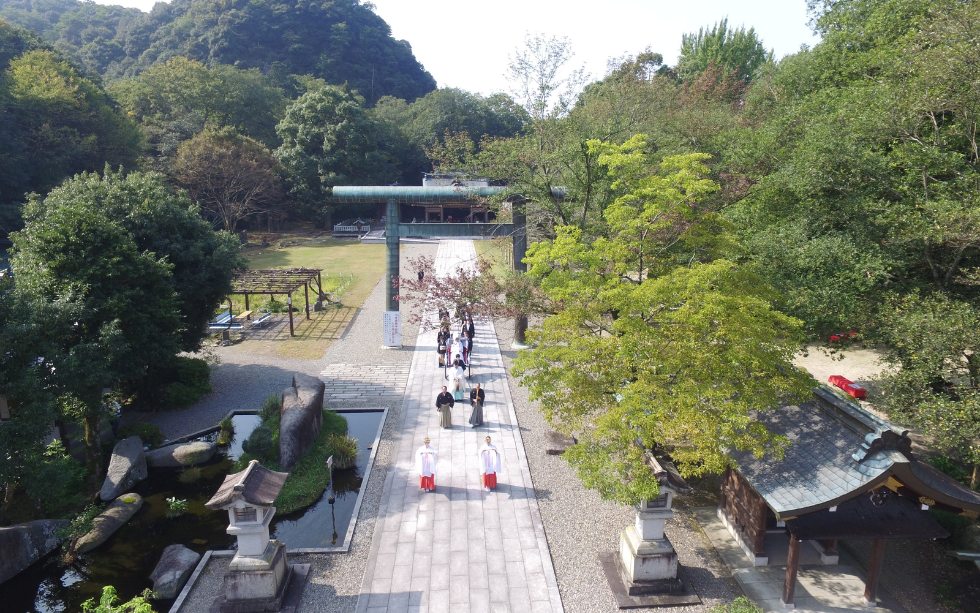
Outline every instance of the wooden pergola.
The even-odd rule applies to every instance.
[[[290,336],[294,336],[294,323],[292,309],[292,293],[304,288],[306,319],[311,319],[310,312],[309,289],[315,284],[317,300],[322,295],[322,269],[298,268],[289,269],[253,270],[247,270],[236,276],[233,280],[233,289],[230,295],[244,295],[245,309],[249,310],[249,296],[254,294],[271,296],[280,295],[287,295],[287,309],[289,316]],[[231,306],[231,300],[229,295],[229,311]]]

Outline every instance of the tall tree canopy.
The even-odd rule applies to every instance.
[[[712,64],[718,65],[727,74],[733,74],[736,79],[750,80],[761,66],[774,62],[774,52],[766,49],[752,27],[746,30],[744,26],[733,29],[729,29],[727,16],[710,29],[702,28],[696,33],[682,35],[681,52],[676,70],[683,79],[695,78],[707,71]]]
[[[252,1],[246,0],[178,0],[156,4],[149,13],[118,7],[107,7],[71,0],[38,3],[25,0],[0,0],[0,13],[19,25],[35,29],[46,39],[76,57],[88,68],[109,78],[133,77],[153,65],[164,63],[176,56],[189,57],[212,67],[222,63],[245,69],[256,68],[266,71],[277,64],[286,74],[312,75],[333,84],[348,83],[372,104],[386,94],[411,101],[435,88],[435,81],[415,58],[407,41],[394,39],[387,23],[374,12],[372,4],[355,0],[292,3],[279,0]]]
[[[165,63],[154,66],[134,79],[119,82],[111,90],[131,117],[141,124],[146,139],[149,167],[164,172],[168,170],[180,144],[205,129],[218,130],[229,128],[263,143],[266,147],[273,148],[279,144],[275,129],[288,100],[272,80],[255,69],[243,70],[227,65],[219,65],[209,68],[197,61],[175,56]]]
[[[206,216],[229,232],[235,232],[239,222],[281,205],[283,195],[278,162],[266,148],[254,140],[227,129],[222,131],[206,131],[181,144],[174,163],[174,176],[199,204]]]
[[[682,473],[694,475],[720,471],[730,462],[723,450],[730,447],[777,454],[785,443],[752,418],[753,411],[776,409],[782,401],[807,394],[811,379],[789,364],[802,339],[800,322],[773,309],[777,295],[748,269],[718,257],[730,246],[722,223],[704,204],[717,185],[706,177],[705,155],[668,157],[654,170],[645,154],[642,136],[618,146],[591,141],[589,145],[599,152],[599,164],[614,176],[618,197],[603,213],[609,228],[600,238],[588,239],[579,228],[563,226],[554,240],[537,243],[528,252],[529,275],[539,281],[556,309],[539,328],[527,332],[531,348],[518,354],[514,370],[554,426],[580,438],[565,454],[587,485],[607,497],[631,504],[656,494],[657,484],[644,460],[645,450],[661,448],[679,462]]]
[[[141,379],[151,367],[169,363],[178,352],[197,349],[206,334],[206,323],[221,299],[229,292],[233,269],[241,265],[234,236],[214,233],[185,195],[173,192],[158,175],[112,173],[107,169],[104,176],[82,173],[43,197],[33,196],[25,207],[26,228],[10,236],[14,242],[12,264],[19,293],[51,304],[67,297],[80,304],[75,319],[58,331],[52,380],[60,396],[76,398],[84,427],[90,474],[100,473],[99,421],[103,414],[102,391],[123,381]]]
[[[276,129],[283,142],[274,155],[286,169],[290,180],[292,193],[310,210],[326,212],[331,188],[335,185],[386,185],[392,183],[398,175],[387,154],[377,147],[378,124],[367,115],[363,106],[364,100],[345,85],[341,87],[324,85],[307,92],[288,107],[282,120]]]
[[[56,52],[43,45],[34,35],[0,20],[0,160],[0,232],[16,229],[20,223],[20,207],[27,191],[46,192],[74,173],[99,169],[107,162],[113,165],[135,166],[140,144],[140,135],[136,127],[118,108],[99,85],[86,77]]]

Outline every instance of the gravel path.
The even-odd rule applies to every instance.
[[[509,377],[511,395],[518,419],[544,525],[556,572],[563,605],[566,613],[615,613],[619,611],[598,560],[598,555],[619,550],[620,532],[634,521],[634,508],[602,500],[595,491],[585,489],[572,469],[561,457],[545,454],[547,424],[536,404],[528,400],[528,390]],[[716,605],[729,602],[742,594],[730,573],[689,512],[674,505],[675,518],[667,522],[666,531],[697,593],[702,598],[703,606],[671,607],[670,611],[704,611]],[[517,352],[509,349],[513,339],[513,322],[499,320],[495,325],[505,365],[508,371]]]
[[[369,482],[365,491],[350,549],[347,554],[312,555],[306,556],[290,555],[290,563],[311,563],[311,575],[305,590],[300,613],[352,613],[355,608],[371,545],[384,483],[391,460],[393,432],[399,421],[401,401],[400,394],[397,398],[379,397],[369,404],[374,407],[388,406],[389,410]],[[241,359],[256,362],[268,360],[274,366],[288,373],[283,382],[272,376],[266,384],[274,392],[288,385],[294,364],[301,364],[310,370],[299,370],[317,376],[330,363],[358,363],[391,364],[410,363],[414,352],[417,327],[403,326],[403,349],[381,349],[381,327],[385,298],[385,284],[379,282],[356,315],[347,332],[331,346],[321,360],[298,360],[248,354]],[[222,589],[222,578],[227,570],[230,558],[212,558],[182,607],[179,613],[208,613],[211,605]],[[414,274],[404,268],[408,260],[423,255],[435,257],[437,242],[403,243],[401,247],[403,268],[401,274]],[[215,391],[209,397],[227,393],[229,397],[238,397],[237,390],[221,388],[213,377]],[[242,381],[238,385],[261,386],[258,381]],[[220,412],[219,418],[232,408],[229,402]],[[185,412],[191,411],[207,402],[207,399]],[[262,392],[258,399],[264,399],[268,393]],[[260,369],[259,374],[275,372]]]

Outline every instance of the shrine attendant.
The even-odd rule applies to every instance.
[[[480,459],[481,481],[486,491],[489,491],[497,485],[497,475],[501,470],[501,454],[497,448],[491,442],[491,437],[487,435],[485,444],[480,448],[479,455]]]
[[[436,407],[440,414],[440,427],[445,428],[451,428],[452,426],[451,410],[455,402],[452,394],[448,391],[446,386],[442,386],[442,392],[437,396],[436,403]]]
[[[430,446],[430,439],[426,437],[423,445],[416,451],[416,469],[420,477],[420,489],[427,491],[434,491],[435,488],[434,479],[436,471],[437,457],[437,450]]]
[[[473,390],[470,391],[470,401],[472,408],[471,414],[469,420],[471,427],[477,427],[483,425],[483,407],[485,399],[485,392],[478,382]]]

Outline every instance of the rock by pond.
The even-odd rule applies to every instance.
[[[201,557],[201,555],[180,544],[174,544],[165,548],[159,562],[149,577],[153,582],[153,599],[171,599],[175,598],[185,583]]]
[[[75,550],[79,553],[85,553],[94,549],[105,542],[109,537],[126,523],[141,508],[143,500],[140,495],[133,493],[127,493],[114,500],[103,512],[94,518],[92,530],[77,541]]]
[[[145,453],[146,463],[149,467],[176,468],[203,464],[211,460],[215,455],[217,448],[215,443],[207,441],[195,441],[187,443],[167,446]]]
[[[304,455],[311,449],[322,426],[322,416],[325,385],[323,381],[315,377],[298,373],[293,376],[293,386],[284,390],[282,397],[282,406],[280,420],[279,451],[279,464],[280,470],[287,472],[293,469]]]
[[[68,524],[69,520],[39,520],[26,523],[0,528],[0,584],[17,574],[55,549],[58,545],[56,531],[63,526]]]
[[[118,443],[113,450],[106,478],[100,493],[100,498],[104,501],[114,500],[122,493],[147,477],[147,465],[141,439],[137,436],[131,436]]]

